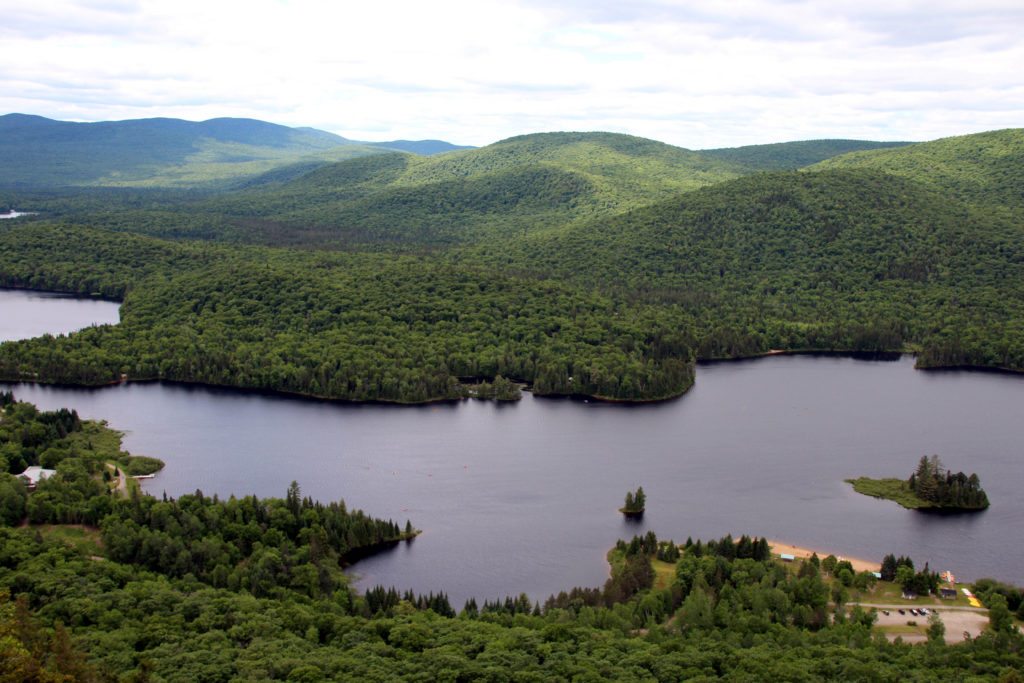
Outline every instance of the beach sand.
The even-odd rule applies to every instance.
[[[807,548],[769,539],[768,541],[773,555],[786,554],[790,554],[797,558],[809,558],[812,554],[816,552],[819,558],[823,559],[831,554],[835,554],[837,559],[849,561],[856,572],[866,571],[877,572],[880,568],[880,561],[870,561],[859,558],[847,557],[826,550]]]

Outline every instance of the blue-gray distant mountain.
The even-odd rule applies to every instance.
[[[429,156],[457,150],[474,149],[476,148],[471,146],[457,145],[444,141],[431,139],[414,141],[410,140],[397,140],[386,142],[364,143],[392,150],[403,151],[425,156]]]
[[[837,139],[826,139],[743,146],[739,147],[698,150],[701,155],[733,163],[749,171],[795,170],[844,154],[852,152],[906,146],[914,143],[908,142],[890,142]]]
[[[361,155],[379,153],[379,149],[356,143],[334,134],[310,128],[293,128],[252,119],[218,118],[200,122],[163,118],[87,123],[58,121],[32,115],[10,114],[0,117],[0,186],[144,185],[163,186],[194,186],[259,174],[280,166],[308,159],[335,161]]]

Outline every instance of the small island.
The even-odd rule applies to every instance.
[[[635,492],[627,492],[625,499],[625,505],[618,510],[628,517],[640,517],[644,514],[646,498],[645,494],[641,485]]]
[[[894,501],[909,509],[927,509],[953,511],[979,511],[990,507],[987,495],[981,487],[979,477],[974,473],[966,475],[962,472],[955,473],[944,468],[937,455],[922,457],[916,470],[908,480],[893,478],[872,479],[867,477],[846,480],[859,493],[870,496]]]

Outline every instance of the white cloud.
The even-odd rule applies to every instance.
[[[1024,99],[1018,65],[1024,64],[1024,8],[1019,2],[920,0],[805,2],[797,0],[739,0],[735,2],[611,1],[478,1],[341,3],[315,0],[227,2],[125,0],[48,2],[34,8],[19,0],[0,0],[0,109],[83,120],[168,116],[196,119],[245,115],[291,125],[311,125],[361,139],[438,137],[473,145],[536,130],[616,130],[694,148],[822,137],[923,139],[1023,124]]]

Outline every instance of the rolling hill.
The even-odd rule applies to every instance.
[[[20,114],[0,115],[0,187],[54,187],[74,185],[107,185],[192,186],[261,173],[274,167],[308,157],[329,161],[381,152],[376,148],[355,144],[341,137],[311,128],[290,128],[257,120],[222,118],[199,122],[162,118],[90,123],[67,122]]]
[[[37,189],[70,186],[170,187],[230,187],[233,180],[243,183],[252,178],[284,168],[312,168],[359,156],[397,151],[427,156],[471,148],[437,140],[361,142],[309,127],[293,128],[252,119],[218,118],[200,122],[162,118],[86,123],[62,121],[17,113],[0,116],[0,187]]]
[[[441,140],[427,139],[429,140],[396,140],[384,142],[371,142],[361,143],[391,150],[408,152],[414,154],[428,156],[461,150],[473,149],[473,146],[457,145]]]
[[[428,157],[390,155],[344,161],[283,182],[209,200],[201,210],[245,219],[253,232],[264,236],[261,241],[292,243],[301,227],[300,239],[344,245],[375,243],[438,246],[478,241],[507,234],[522,234],[554,229],[576,221],[614,213],[738,176],[735,166],[656,141],[609,133],[549,133],[515,137],[485,147]]]
[[[465,375],[491,376],[440,344],[466,332],[456,321],[479,304],[476,291],[500,279],[506,283],[497,314],[473,327],[475,365],[536,382],[547,392],[564,391],[569,376],[612,387],[592,393],[631,400],[662,397],[687,383],[678,369],[692,358],[729,358],[764,353],[772,349],[881,352],[916,350],[922,366],[968,365],[1024,370],[1024,232],[1015,214],[1018,131],[1001,132],[859,153],[797,171],[746,173],[742,167],[650,140],[606,133],[555,133],[515,137],[487,147],[426,157],[392,151],[321,166],[290,165],[252,180],[242,189],[203,196],[97,188],[51,200],[29,230],[8,230],[0,273],[23,287],[42,282],[61,290],[95,291],[125,236],[92,233],[92,242],[69,252],[71,233],[32,248],[31,236],[52,227],[75,231],[87,226],[162,236],[292,246],[299,252],[328,248],[373,252],[375,259],[331,266],[337,273],[358,272],[345,288],[376,302],[359,320],[365,340],[425,333],[440,337],[402,361],[410,383],[389,389],[389,400],[423,400],[448,391],[450,380]],[[206,323],[192,316],[212,296],[231,317],[230,325],[216,318],[224,333],[268,338],[278,312],[319,306],[304,281],[319,280],[327,261],[235,246],[231,271],[201,272],[177,259],[151,272],[168,298],[180,292],[178,328]],[[66,342],[66,352],[85,367],[120,367],[126,358],[157,358],[162,321],[156,316],[139,322],[134,339],[114,333],[96,351],[85,338]],[[303,361],[286,361],[287,373],[252,379],[249,359],[227,355],[217,372],[229,372],[223,383],[302,391]],[[210,381],[193,345],[176,350],[176,379]],[[251,278],[279,294],[272,305],[258,303],[267,328],[257,332],[248,316]],[[331,316],[317,324],[299,319],[280,343],[319,346],[320,324],[333,324]],[[528,298],[541,310],[531,286],[563,301],[539,318],[512,301]],[[495,342],[510,334],[501,315],[539,321],[515,328],[516,349]],[[594,353],[585,365],[583,351],[566,350],[560,330],[569,330]],[[412,252],[420,258],[392,268],[396,256],[382,252]],[[271,258],[288,272],[276,281],[264,269]],[[628,332],[605,326],[608,315],[630,321]],[[367,376],[383,384],[388,363],[382,363]],[[145,304],[146,289],[131,292],[133,307]],[[275,354],[274,342],[260,342],[265,357]],[[336,395],[365,396],[351,386]],[[60,363],[74,377],[77,361]],[[672,359],[669,375],[657,364]],[[545,354],[558,361],[536,365]],[[415,272],[415,286],[401,284]],[[213,246],[189,247],[202,254]]]
[[[988,134],[975,141],[972,135],[941,146],[948,154],[948,174],[925,182],[872,167],[755,174],[711,186],[626,212],[575,224],[563,230],[479,244],[462,256],[471,261],[616,292],[625,298],[675,307],[697,316],[704,331],[696,340],[698,357],[711,358],[762,353],[772,348],[871,350],[917,348],[921,365],[978,365],[1024,369],[1024,230],[1004,208],[1011,200],[1006,183],[993,181],[1021,171],[1012,161],[972,170],[969,160],[959,165],[951,149],[992,149]],[[930,143],[863,155],[870,159],[896,156],[910,169],[924,169],[936,152]],[[953,190],[959,168],[968,181]],[[981,176],[990,182],[969,182]]]
[[[941,139],[899,148],[857,152],[836,157],[814,166],[811,170],[847,168],[873,169],[910,179],[918,183],[974,204],[991,208],[1004,207],[1019,213],[1024,207],[1024,129],[1017,128]]]
[[[739,165],[751,171],[794,170],[850,152],[900,147],[912,144],[911,142],[886,142],[834,139],[813,140],[745,146],[733,148],[723,148],[698,150],[702,155]]]

